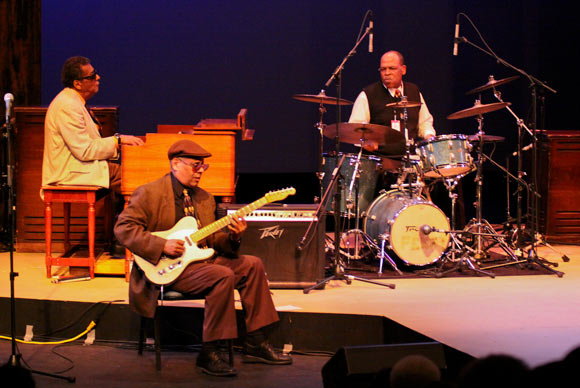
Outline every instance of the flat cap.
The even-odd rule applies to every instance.
[[[171,146],[168,151],[168,157],[170,160],[176,157],[204,158],[210,157],[212,154],[206,150],[196,143],[190,140],[183,139],[178,141]]]

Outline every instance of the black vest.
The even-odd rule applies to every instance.
[[[391,122],[394,118],[395,108],[388,108],[384,105],[395,102],[399,100],[393,97],[380,81],[363,88],[368,100],[370,115],[370,123],[382,125],[391,126]],[[407,108],[407,127],[410,139],[417,139],[418,135],[418,120],[420,107],[415,107],[411,108]],[[404,81],[404,91],[408,101],[420,101],[420,95],[419,88],[415,84]],[[396,110],[398,118],[401,122],[401,131],[404,130],[403,126],[404,124],[402,120],[403,108]]]

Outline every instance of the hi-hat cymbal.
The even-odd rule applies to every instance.
[[[467,92],[466,95],[478,93],[498,86],[503,85],[512,81],[519,78],[519,76],[514,76],[506,78],[499,80],[495,80],[494,76],[490,75],[488,79],[489,79],[487,83],[483,85],[473,89]]]
[[[483,135],[484,143],[487,142],[501,142],[505,140],[505,137],[489,135]],[[479,142],[480,138],[480,136],[476,134],[468,136],[468,141],[473,142]]]
[[[297,100],[322,104],[337,105],[337,98],[335,97],[327,96],[323,89],[318,95],[304,94],[296,94],[291,97]],[[345,99],[340,99],[338,105],[351,105],[354,103]]]
[[[505,107],[511,105],[511,103],[507,102],[486,104],[482,104],[477,100],[473,107],[468,108],[451,114],[446,118],[451,120],[480,115],[481,114],[487,113],[504,108]]]
[[[338,123],[338,131],[340,143],[341,142],[352,144],[359,144],[363,141],[374,141],[380,144],[387,143],[404,142],[404,135],[400,132],[389,127],[377,124],[357,123]],[[335,138],[337,133],[337,124],[332,124],[326,126],[323,132],[326,137],[331,138]]]
[[[421,102],[413,101],[400,101],[392,103],[386,104],[386,107],[399,108],[403,108],[408,107],[406,108],[418,107],[422,105],[422,103]]]

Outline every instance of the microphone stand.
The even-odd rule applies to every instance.
[[[340,231],[338,226],[340,219],[340,211],[341,193],[343,189],[343,178],[339,172],[346,155],[343,155],[340,161],[334,171],[325,195],[335,186],[333,208],[335,223],[334,261],[333,266],[334,274],[327,278],[310,287],[303,289],[303,293],[307,294],[314,289],[322,289],[330,280],[344,280],[349,285],[355,280],[374,284],[394,289],[396,285],[392,284],[378,282],[351,275],[346,275],[344,271],[344,264],[340,257]],[[322,204],[318,206],[321,208]]]
[[[528,264],[535,264],[541,267],[549,270],[561,277],[564,273],[555,271],[544,263],[545,259],[539,257],[537,253],[536,240],[536,235],[538,227],[538,199],[539,195],[537,192],[537,139],[536,133],[537,97],[536,92],[538,85],[556,95],[557,91],[523,70],[518,68],[496,55],[488,46],[488,50],[481,47],[462,36],[455,39],[456,43],[466,43],[487,55],[492,57],[498,62],[522,75],[530,81],[530,85],[532,96],[532,111],[533,121],[531,126],[532,128],[528,130],[532,138],[532,182],[529,189],[532,194],[531,207],[529,216],[533,219],[527,222],[531,225],[531,244],[526,256]],[[467,15],[460,13],[460,15],[464,15],[470,22],[476,30],[477,30]],[[523,248],[521,239],[518,239],[519,248]],[[518,155],[521,155],[521,144],[519,144]],[[521,219],[517,221],[521,224]]]
[[[15,278],[20,275],[14,271],[14,247],[16,227],[16,219],[15,215],[16,203],[15,183],[14,174],[14,161],[13,150],[12,131],[10,111],[6,110],[6,132],[4,136],[6,139],[6,150],[3,150],[7,159],[6,172],[1,174],[7,178],[8,194],[8,218],[9,238],[8,244],[9,248],[10,268],[9,279],[10,277],[10,302],[11,320],[10,324],[11,334],[11,355],[6,365],[15,368],[24,369],[32,373],[66,380],[71,383],[75,382],[76,378],[44,372],[27,368],[21,364],[22,355],[18,353],[16,342],[16,319]]]

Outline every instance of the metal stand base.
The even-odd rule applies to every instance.
[[[341,280],[345,281],[348,286],[352,283],[352,280],[356,280],[381,286],[390,288],[391,289],[395,289],[395,284],[383,283],[351,275],[345,274],[341,269],[333,275],[310,287],[304,289],[302,293],[307,294],[314,289],[323,288],[329,281],[334,280]]]

